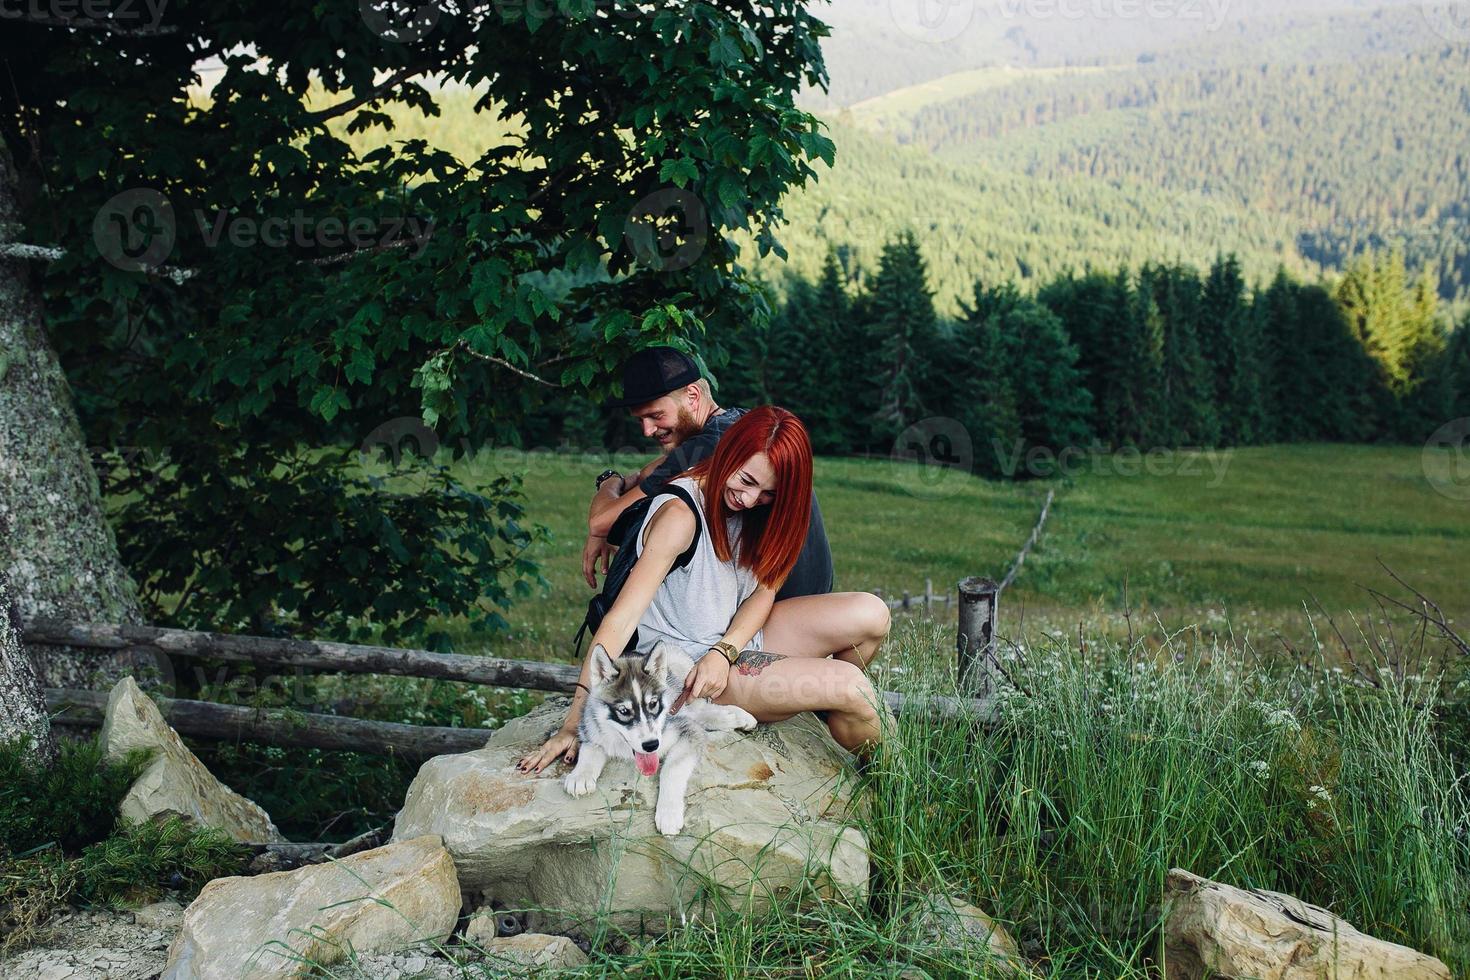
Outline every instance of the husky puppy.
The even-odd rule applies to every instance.
[[[659,643],[648,655],[626,654],[614,660],[600,643],[592,651],[591,690],[584,707],[578,731],[580,749],[576,765],[563,781],[567,794],[579,798],[592,792],[608,758],[630,758],[643,776],[653,777],[661,768],[654,824],[662,835],[676,835],[684,828],[685,796],[690,775],[704,749],[709,731],[750,730],[757,725],[756,719],[741,707],[715,704],[704,698],[689,703],[672,716],[669,709],[680,695],[694,661],[674,645]]]

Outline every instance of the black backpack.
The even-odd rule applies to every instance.
[[[645,522],[654,497],[645,496],[624,509],[609,530],[608,540],[618,548],[607,569],[602,590],[589,601],[586,615],[574,639],[577,657],[581,659],[583,635],[594,635],[616,599],[637,560],[636,542]],[[696,515],[695,534],[689,546],[674,562],[670,572],[686,567],[694,556],[703,530],[697,506],[689,493],[682,487],[669,484],[655,496],[667,494],[682,500]],[[637,646],[638,634],[635,628],[623,653],[631,652]]]

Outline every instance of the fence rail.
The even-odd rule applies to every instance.
[[[558,693],[573,692],[579,673],[579,666],[332,642],[272,638],[133,625],[93,624],[37,620],[25,626],[22,637],[28,646],[59,646],[139,653],[162,653],[186,659],[219,660],[306,672],[395,675]],[[434,727],[368,720],[282,708],[265,709],[162,697],[156,699],[168,723],[182,734],[205,739],[257,741],[266,744],[352,750],[418,759],[482,748],[490,733],[480,729]],[[992,722],[991,701],[882,691],[886,703],[898,717],[967,718],[983,725]],[[104,720],[106,692],[48,688],[46,701],[58,724],[97,728]]]

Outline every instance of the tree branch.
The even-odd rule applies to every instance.
[[[307,114],[310,121],[319,122],[344,114],[379,98],[406,80],[424,71],[425,67],[405,67],[394,73],[382,82],[361,95],[346,100],[334,106]]]
[[[551,388],[564,388],[562,384],[549,381],[537,375],[519,367],[500,357],[477,352],[469,348],[467,341],[461,340],[456,344],[454,349],[460,349],[474,357],[503,367],[527,379]]]

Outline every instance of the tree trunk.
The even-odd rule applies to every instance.
[[[65,376],[44,329],[39,288],[25,260],[0,257],[0,517],[9,525],[9,533],[0,534],[0,575],[7,579],[23,619],[62,618],[96,622],[140,623],[142,618],[135,588],[120,560],[115,540],[104,513],[97,480]],[[153,661],[138,662],[132,655],[104,656],[55,648],[29,648],[42,686],[80,687],[109,686],[125,674],[154,669]],[[0,140],[0,242],[20,241],[18,176],[9,148]],[[10,674],[0,671],[0,686],[11,682]]]
[[[2,571],[0,571],[0,744],[12,742],[22,737],[29,737],[32,757],[41,765],[49,769],[56,759],[58,747],[50,726],[46,701],[30,660],[20,644],[18,612],[13,603]],[[0,518],[0,534],[6,534],[5,522]]]

